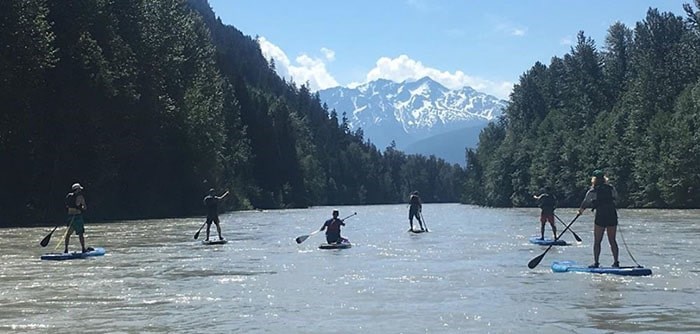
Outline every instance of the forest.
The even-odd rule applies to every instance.
[[[0,226],[26,226],[61,221],[65,215],[64,199],[74,181],[82,183],[88,204],[88,220],[138,219],[203,215],[202,199],[211,187],[219,193],[230,190],[223,210],[295,208],[323,205],[405,203],[411,190],[419,190],[425,202],[458,202],[463,194],[464,169],[437,158],[405,154],[394,147],[378,148],[363,136],[362,130],[350,131],[345,114],[327,108],[305,83],[288,82],[276,75],[274,64],[262,56],[257,40],[218,20],[206,0],[86,0],[64,1],[33,0],[29,1],[0,1],[0,164]]]
[[[700,0],[683,6],[684,17],[650,8],[645,17],[632,28],[617,22],[610,27],[601,47],[582,31],[568,54],[552,57],[548,65],[538,62],[520,76],[502,117],[482,130],[477,148],[465,150],[466,169],[435,157],[404,154],[393,146],[377,149],[360,130],[351,131],[343,111],[330,110],[305,84],[287,81],[275,74],[275,63],[263,57],[256,39],[220,21],[206,0],[86,0],[64,1],[35,0],[31,1],[0,1],[0,47],[0,226],[27,226],[59,221],[65,216],[64,198],[74,181],[83,184],[88,202],[88,220],[104,220],[182,217],[204,214],[202,199],[210,188],[232,191],[223,210],[295,208],[323,205],[355,205],[405,203],[410,192],[419,189],[424,202],[457,202],[496,207],[533,206],[532,195],[547,186],[559,198],[559,206],[577,206],[590,185],[590,171],[603,168],[619,193],[618,206],[640,208],[700,208],[700,133]]]
[[[591,183],[591,172],[596,169],[603,169],[619,193],[618,207],[646,208],[700,208],[700,131],[700,12],[700,1],[683,5],[684,17],[650,8],[644,19],[631,28],[619,22],[610,26],[601,48],[581,31],[578,35],[577,42],[564,57],[553,57],[547,66],[538,62],[521,75],[510,96],[509,103],[502,117],[481,132],[478,147],[467,151],[466,177],[463,200],[467,203],[500,207],[533,205],[532,195],[544,187],[549,187],[558,198],[560,207],[578,206]]]

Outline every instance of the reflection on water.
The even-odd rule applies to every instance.
[[[425,204],[424,213],[432,233],[416,234],[406,233],[406,205],[340,207],[341,213],[357,211],[358,215],[348,220],[342,234],[353,242],[353,248],[341,250],[318,250],[324,235],[318,234],[297,245],[293,238],[317,230],[330,214],[330,207],[295,210],[233,212],[222,216],[222,227],[229,244],[204,246],[193,237],[203,220],[198,218],[87,224],[87,245],[105,247],[108,253],[102,258],[55,262],[38,260],[41,253],[51,251],[60,239],[60,228],[45,249],[37,244],[51,228],[0,229],[0,252],[3,264],[0,268],[0,332],[13,330],[46,333],[74,331],[77,319],[84,332],[179,333],[223,332],[318,333],[378,332],[397,333],[529,333],[547,329],[547,333],[700,332],[698,301],[700,266],[696,255],[700,211],[650,210],[621,210],[621,227],[627,245],[637,261],[655,271],[652,277],[625,277],[571,273],[552,273],[548,265],[555,260],[591,261],[592,215],[583,215],[573,226],[584,243],[576,244],[570,234],[563,237],[574,245],[552,248],[534,270],[527,269],[527,262],[547,248],[530,244],[527,238],[539,232],[538,209],[495,209],[449,204]],[[622,265],[633,265],[620,238]],[[575,211],[559,208],[558,215],[566,221]],[[602,259],[611,257],[604,241]]]

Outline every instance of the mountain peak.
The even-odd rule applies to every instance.
[[[392,140],[396,142],[398,147],[404,147],[419,140],[465,127],[472,127],[486,124],[502,113],[506,102],[493,96],[479,92],[469,87],[452,91],[426,75],[415,81],[406,81],[399,83],[384,79],[380,79],[363,84],[353,89],[344,89],[340,86],[319,91],[319,97],[331,108],[340,113],[347,112],[350,128],[362,128],[365,136],[379,147],[387,147]]]

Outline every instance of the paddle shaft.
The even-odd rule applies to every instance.
[[[534,258],[528,263],[528,267],[533,270],[541,261],[546,254],[554,245],[555,244],[550,244],[548,248],[540,255]],[[553,240],[557,241],[574,223],[581,214],[582,213],[577,213],[577,214],[574,218],[566,227],[562,233]]]
[[[430,232],[427,226],[427,224],[425,220],[423,214],[422,216],[422,211],[419,211],[420,216],[424,227],[426,231]]]
[[[582,242],[582,239],[571,229],[569,229],[569,230],[575,238],[577,242]],[[557,220],[562,224],[566,226],[566,223],[561,220],[557,215],[554,215]]]

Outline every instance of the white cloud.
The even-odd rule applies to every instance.
[[[263,37],[259,37],[259,42],[263,56],[269,60],[274,59],[277,73],[288,80],[292,80],[299,85],[309,82],[309,89],[312,91],[338,86],[339,84],[326,68],[326,61],[333,61],[335,58],[335,51],[325,48],[321,48],[321,52],[325,58],[314,58],[306,54],[301,54],[292,62],[283,50]]]
[[[514,36],[523,36],[525,35],[527,30],[526,29],[518,28],[514,28],[511,33]]]
[[[401,55],[395,58],[383,57],[377,60],[375,67],[367,73],[365,82],[381,79],[387,79],[397,82],[417,80],[423,77],[428,76],[434,80],[451,89],[458,89],[468,85],[478,91],[493,95],[499,98],[507,99],[514,84],[506,81],[498,82],[468,75],[461,71],[449,72],[425,66],[419,61],[414,60],[405,55]],[[325,65],[335,59],[335,51],[325,48],[320,49],[323,57],[315,58],[307,54],[301,54],[292,61],[282,49],[268,41],[263,37],[259,37],[259,43],[264,57],[269,60],[274,59],[277,73],[287,79],[291,79],[298,84],[309,82],[309,90],[314,91],[339,86],[338,82],[328,71]],[[348,87],[355,87],[362,83],[349,83]]]
[[[507,99],[513,87],[513,83],[505,81],[501,82],[497,82],[477,77],[470,76],[459,70],[452,73],[448,71],[444,71],[426,66],[419,61],[414,60],[405,55],[401,55],[392,59],[387,57],[383,57],[378,60],[374,68],[370,70],[366,77],[367,82],[382,78],[398,82],[418,80],[423,77],[428,76],[448,88],[453,89],[458,89],[468,85],[478,91],[493,95],[499,98]]]
[[[567,37],[562,37],[560,40],[560,45],[569,46],[573,45],[572,38],[569,36],[565,36]]]
[[[335,59],[335,53],[334,51],[324,47],[322,47],[320,51],[324,54],[325,58],[329,61],[334,61]]]
[[[525,36],[527,34],[528,28],[520,24],[511,22],[511,21],[505,18],[494,16],[487,16],[493,26],[494,31],[500,34],[502,34],[519,37]]]

